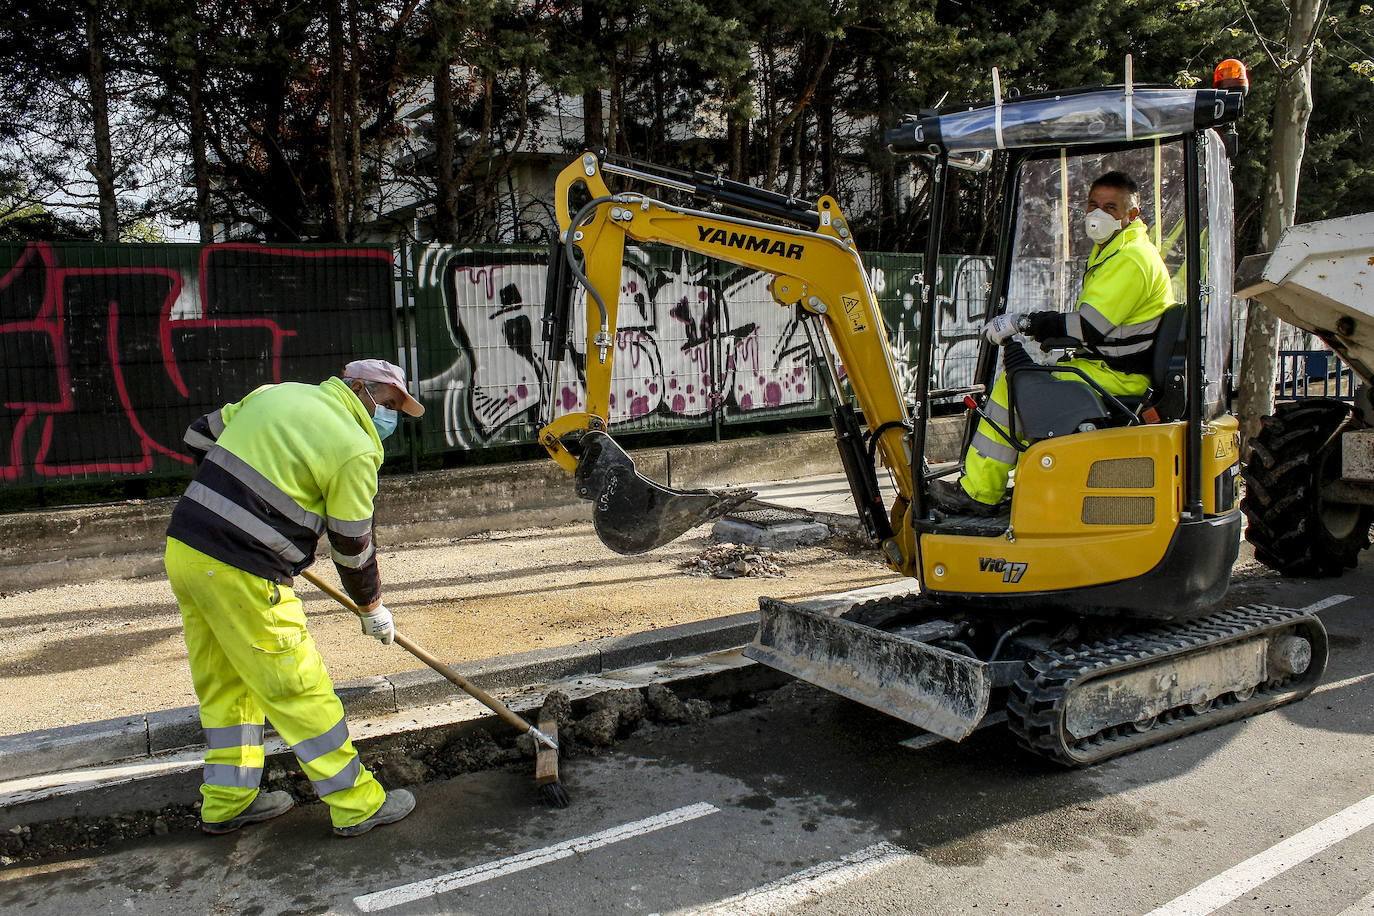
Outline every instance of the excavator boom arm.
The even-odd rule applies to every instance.
[[[899,506],[909,504],[915,483],[906,435],[910,427],[908,412],[889,348],[885,328],[862,261],[852,243],[837,203],[827,196],[817,203],[816,231],[775,222],[673,206],[639,193],[612,193],[603,179],[602,162],[588,153],[567,167],[557,181],[557,209],[562,243],[582,256],[573,273],[587,288],[586,333],[586,414],[561,416],[542,431],[541,440],[552,456],[570,470],[578,469],[578,460],[569,454],[561,440],[571,432],[604,430],[608,419],[617,312],[626,240],[669,245],[771,274],[770,291],[779,306],[798,309],[821,320],[829,333],[816,336],[822,349],[834,348],[824,356],[837,358],[855,394],[870,434],[877,437],[876,454],[894,476]],[[588,201],[573,212],[574,194]],[[910,538],[900,553],[911,562]],[[748,202],[735,190],[732,205]]]

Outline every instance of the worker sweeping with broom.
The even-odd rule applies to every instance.
[[[259,791],[264,762],[264,715],[292,749],[319,796],[329,805],[335,835],[351,838],[408,816],[416,801],[404,788],[386,792],[361,762],[349,738],[343,708],[307,629],[301,602],[292,590],[293,579],[313,561],[318,540],[326,532],[342,583],[358,609],[363,633],[390,645],[394,635],[392,616],[384,604],[371,529],[383,439],[397,427],[398,411],[418,418],[424,408],[407,393],[403,370],[381,359],[362,359],[345,365],[343,375],[316,385],[289,383],[264,386],[191,424],[184,438],[197,460],[197,474],[172,513],[164,562],[182,613],[191,672],[207,742],[202,788],[202,829],[209,834],[227,833],[284,814],[294,803],[287,791]]]

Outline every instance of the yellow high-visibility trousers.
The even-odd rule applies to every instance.
[[[995,506],[1005,495],[1010,473],[1020,454],[999,431],[986,420],[980,420],[965,456],[964,473],[960,483],[972,499]],[[1149,387],[1149,376],[1116,372],[1097,360],[1071,359],[1060,364],[1079,368],[1108,392],[1117,396],[1142,396]],[[991,393],[984,405],[984,413],[1004,430],[1011,431],[1006,374],[998,376]],[[1074,373],[1056,373],[1054,377],[1085,383]],[[1026,441],[1018,436],[1018,441],[1024,446]]]
[[[367,819],[381,807],[386,792],[360,761],[348,735],[343,708],[307,628],[301,602],[289,588],[228,565],[169,537],[164,561],[168,577],[181,610],[193,684],[200,703],[200,715],[207,741],[202,788],[202,821],[214,823],[230,820],[246,809],[258,793],[264,762],[263,741],[264,715],[293,750],[316,791],[329,806],[334,826],[350,826]]]

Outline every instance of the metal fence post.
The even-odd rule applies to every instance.
[[[709,343],[707,348],[710,374],[712,379],[714,402],[711,410],[714,442],[720,442],[725,409],[724,372],[721,350],[722,344],[721,337],[722,317],[724,313],[724,292],[722,284],[717,278],[710,283],[711,308],[706,312],[710,319]]]
[[[414,395],[419,398],[419,365],[414,316],[414,293],[413,274],[410,269],[411,245],[403,234],[398,241],[396,296],[393,313],[397,348],[404,356],[403,360]],[[406,424],[406,444],[410,459],[411,473],[419,471],[419,459],[423,445],[422,419]]]

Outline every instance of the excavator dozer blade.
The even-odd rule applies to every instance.
[[[746,656],[812,684],[881,711],[950,740],[960,741],[974,730],[987,713],[992,680],[984,662],[893,633],[780,600],[765,597],[760,599],[760,627],[754,642],[743,650]]]
[[[633,461],[609,435],[594,430],[583,436],[575,480],[577,495],[593,502],[594,529],[604,545],[618,553],[628,555],[643,553],[668,543],[692,528],[717,518],[753,498],[757,493],[746,489],[698,490],[679,490],[663,486],[638,474]]]

